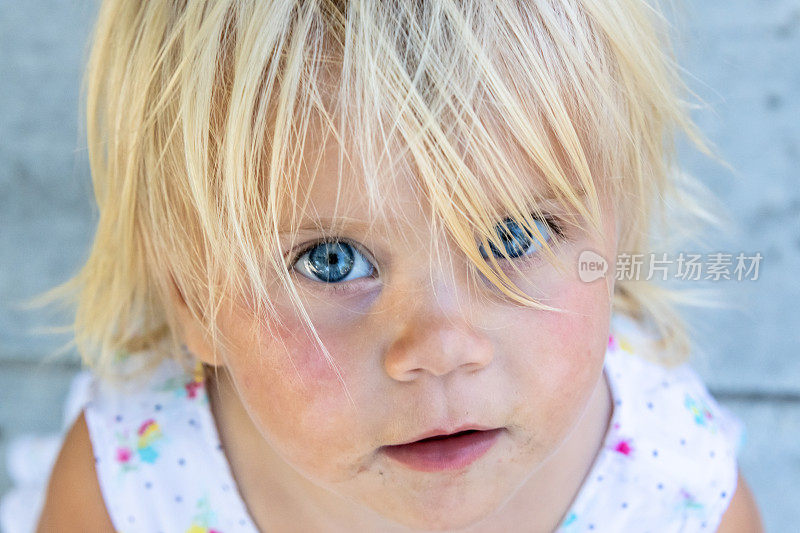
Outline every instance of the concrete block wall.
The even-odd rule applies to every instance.
[[[800,281],[800,133],[800,0],[707,0],[687,3],[683,16],[684,36],[677,45],[681,63],[687,69],[691,86],[712,108],[697,111],[695,119],[723,157],[737,170],[732,173],[682,145],[681,159],[686,169],[701,179],[729,210],[735,223],[713,241],[714,251],[760,253],[764,256],[758,281],[714,284],[739,310],[698,310],[688,313],[698,339],[697,367],[718,399],[743,419],[749,434],[740,465],[752,486],[770,531],[794,531],[800,494],[800,327]],[[42,358],[67,337],[30,336],[31,329],[56,323],[59,317],[20,310],[19,302],[69,277],[86,257],[95,222],[83,135],[78,122],[80,74],[85,55],[85,44],[96,9],[95,1],[14,0],[0,4],[0,348],[0,456],[5,456],[6,442],[17,434],[57,432],[61,421],[61,402],[79,362],[72,356],[53,366],[41,365]],[[8,488],[9,480],[5,465],[0,465],[0,493]]]

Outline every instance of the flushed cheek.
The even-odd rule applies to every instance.
[[[333,387],[342,388],[342,380],[352,387],[351,381],[360,377],[369,360],[369,341],[372,337],[363,330],[364,312],[358,313],[356,319],[349,307],[329,316],[331,310],[321,313],[313,307],[309,309],[318,336],[327,351],[327,356],[317,339],[308,329],[305,322],[290,310],[283,313],[278,321],[272,321],[262,327],[259,342],[268,350],[272,351],[274,344],[282,345],[286,355],[285,359],[295,364],[292,370],[304,381],[314,382],[325,387]]]
[[[366,444],[361,435],[358,417],[337,374],[327,363],[322,352],[313,340],[283,330],[284,335],[277,338],[278,328],[271,328],[270,335],[262,337],[255,352],[233,365],[232,371],[238,375],[240,397],[267,441],[291,464],[312,476],[333,481],[349,475],[353,457],[358,455]],[[351,394],[357,394],[352,385],[355,380],[348,378],[347,368],[343,366],[340,370]],[[337,345],[329,346],[332,355],[336,354]]]
[[[304,285],[300,288],[300,301],[314,324],[315,331],[311,331],[307,323],[300,315],[295,305],[279,288],[275,287],[274,315],[260,316],[255,328],[258,338],[249,342],[256,344],[266,356],[284,369],[288,368],[297,379],[326,387],[333,386],[341,388],[348,375],[358,371],[357,362],[363,362],[364,341],[370,337],[363,332],[364,317],[371,304],[380,293],[376,288],[353,296],[337,297],[335,306],[331,304],[331,297],[320,294]],[[242,303],[233,310],[238,322],[243,323],[253,319],[253,311]],[[318,335],[329,354],[319,345]]]
[[[516,330],[530,332],[524,340],[518,338],[516,343],[507,343],[504,349],[513,365],[512,375],[518,376],[517,388],[521,397],[519,414],[528,430],[536,433],[539,447],[553,447],[563,438],[577,420],[601,374],[609,319],[608,298],[604,287],[599,292],[596,288],[564,282],[558,289],[559,299],[548,304],[567,310],[567,313],[533,310],[517,311]]]

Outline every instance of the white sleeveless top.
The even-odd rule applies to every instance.
[[[614,315],[603,370],[613,395],[613,413],[604,444],[558,531],[635,532],[678,532],[715,531],[737,487],[736,455],[744,435],[742,423],[714,400],[693,370],[686,364],[670,369],[644,359],[650,346],[643,329],[625,315]],[[225,533],[258,531],[236,487],[210,410],[201,365],[189,376],[174,360],[163,361],[149,381],[121,389],[95,377],[84,412],[95,456],[96,472],[110,518],[118,533]]]

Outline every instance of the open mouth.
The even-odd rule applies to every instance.
[[[480,432],[479,430],[467,430],[448,435],[442,435],[430,437],[425,439],[420,439],[414,443],[420,443],[429,441],[456,438],[465,435]]]
[[[410,443],[383,447],[383,452],[389,457],[414,470],[430,472],[461,469],[471,464],[488,452],[503,432],[503,428],[488,430],[467,430],[447,435],[439,435],[418,440]]]

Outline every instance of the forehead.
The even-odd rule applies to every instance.
[[[292,200],[282,216],[284,230],[321,228],[333,230],[346,226],[381,227],[390,228],[413,217],[431,218],[434,209],[424,180],[420,179],[421,171],[407,145],[396,137],[388,141],[378,138],[371,144],[377,149],[371,154],[360,153],[352,139],[336,135],[315,113],[306,130],[302,153],[289,194]],[[492,117],[487,115],[484,125],[492,133],[514,178],[523,184],[528,195],[536,200],[538,205],[553,211],[558,204],[557,194],[541,173],[530,156]],[[501,211],[499,189],[503,185],[496,179],[481,173],[476,169],[470,153],[470,138],[453,142],[465,166],[473,172],[486,196],[487,201]]]
[[[508,72],[511,63],[502,46],[490,46],[486,53],[493,58],[493,67],[514,98],[500,101],[485,83],[474,83],[465,79],[439,80],[439,89],[453,95],[453,102],[426,87],[391,87],[385,82],[350,86],[353,80],[386,78],[373,74],[344,76],[347,67],[334,41],[325,46],[325,60],[317,63],[312,75],[299,86],[312,85],[298,94],[313,94],[313,99],[297,98],[303,120],[292,120],[291,134],[282,138],[295,141],[276,148],[292,153],[290,168],[278,169],[285,174],[284,195],[278,215],[284,230],[320,221],[349,219],[366,224],[391,225],[399,216],[415,213],[432,215],[448,195],[455,201],[463,200],[462,215],[471,216],[477,204],[497,206],[501,213],[500,199],[524,195],[527,202],[551,206],[557,199],[582,194],[585,187],[571,170],[571,160],[557,139],[549,120],[545,120],[535,98],[537,82],[534,77],[523,79]],[[569,92],[562,87],[559,93],[564,99],[569,122],[583,121],[587,115],[567,104]],[[587,131],[588,124],[572,124],[573,131]],[[432,160],[445,154],[443,166],[430,164]],[[359,122],[361,116],[369,116],[368,124]],[[585,154],[592,166],[592,154]]]

